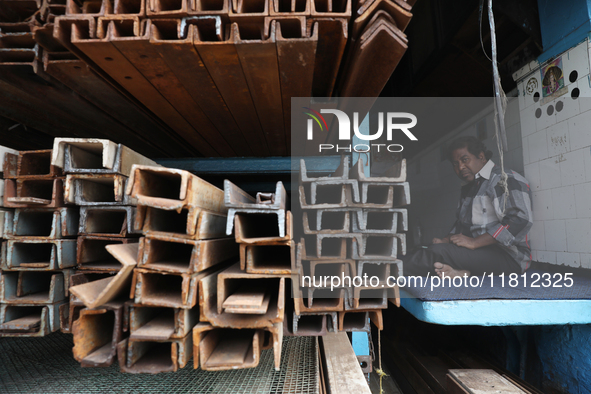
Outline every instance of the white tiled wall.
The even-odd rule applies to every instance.
[[[536,82],[541,95],[540,66],[532,62],[513,76],[518,83],[520,119],[525,176],[529,180],[533,195],[534,226],[530,234],[534,260],[550,263],[575,267],[591,268],[591,82],[589,71],[590,48],[587,39],[562,55],[564,81],[569,92],[544,104],[542,99],[535,101],[533,94],[528,94],[525,88],[532,77]],[[575,82],[570,82],[569,77],[574,70],[578,73]],[[574,89],[579,89],[579,98],[570,97]],[[560,111],[555,110],[559,100],[564,108]],[[548,116],[548,109],[552,105],[554,113]],[[541,112],[541,116],[536,117],[536,111]]]

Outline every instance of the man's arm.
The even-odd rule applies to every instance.
[[[497,243],[497,240],[487,233],[486,233],[475,238],[469,237],[462,234],[458,234],[452,235],[449,239],[450,242],[458,246],[459,246],[474,250],[482,247]]]

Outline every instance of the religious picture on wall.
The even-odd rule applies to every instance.
[[[562,93],[554,94],[561,90],[564,86],[564,78],[562,64],[562,57],[560,57],[555,60],[547,64],[541,68],[541,72],[542,86],[543,97],[554,95],[561,95]]]

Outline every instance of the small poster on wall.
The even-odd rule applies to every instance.
[[[549,99],[544,101],[550,100],[553,98],[558,97],[566,93],[569,90],[565,87],[562,61],[562,57],[560,57],[540,68],[542,84],[542,93],[544,98],[548,97]]]

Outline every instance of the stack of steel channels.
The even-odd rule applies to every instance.
[[[60,326],[59,310],[61,305],[65,304],[71,275],[76,264],[76,240],[78,217],[78,207],[65,207],[63,192],[64,179],[61,169],[51,165],[52,150],[37,150],[4,154],[3,168],[4,182],[4,207],[15,208],[14,212],[4,211],[4,236],[7,240],[2,244],[2,273],[0,279],[0,336],[43,336],[58,330]]]
[[[260,351],[268,347],[274,349],[275,369],[279,370],[283,335],[283,325],[285,310],[285,283],[291,272],[291,265],[294,258],[294,244],[292,240],[292,222],[291,213],[287,208],[287,195],[282,183],[278,182],[274,193],[257,193],[256,197],[251,196],[226,179],[224,186],[225,205],[228,210],[226,234],[231,235],[234,230],[236,242],[240,245],[240,261],[225,269],[207,276],[199,281],[201,323],[193,329],[194,356],[194,366],[207,370],[221,370],[256,367],[260,359]]]
[[[370,331],[369,319],[381,328],[381,309],[387,308],[389,299],[395,298],[395,288],[387,277],[401,275],[402,263],[396,256],[406,254],[406,239],[403,231],[407,231],[407,210],[401,207],[410,203],[409,184],[405,182],[406,172],[404,159],[393,171],[397,174],[392,177],[365,177],[361,158],[351,170],[348,157],[343,157],[340,167],[330,176],[313,178],[308,176],[305,161],[301,159],[299,195],[303,214],[303,230],[305,235],[298,246],[295,269],[298,275],[297,296],[295,300],[296,314],[303,313],[338,312],[338,330],[343,331]],[[338,281],[322,282],[325,277],[338,277]],[[302,278],[311,278],[307,282]]]
[[[135,225],[144,235],[140,242],[136,268],[134,268],[130,296],[132,300],[127,303],[124,318],[128,323],[129,337],[118,344],[118,358],[121,371],[135,373],[153,373],[174,371],[185,366],[193,354],[193,328],[200,320],[199,294],[199,281],[217,271],[238,255],[238,247],[232,238],[226,236],[225,231],[227,209],[224,205],[223,191],[186,171],[159,167],[135,165],[126,191],[130,198],[137,199],[138,209]]]
[[[117,254],[106,249],[107,245],[131,245],[136,251],[139,234],[134,228],[136,202],[125,194],[125,187],[133,164],[156,164],[150,160],[123,145],[102,139],[56,138],[50,158],[52,165],[64,172],[63,198],[66,203],[75,205],[79,215],[72,223],[78,236],[73,242],[74,262],[77,270],[71,281],[69,304],[63,306],[61,312],[62,332],[71,332],[74,336],[74,357],[84,366],[109,366],[115,359],[116,345],[122,333],[123,302],[111,296],[107,303],[97,298],[103,285],[126,273],[126,264],[119,259]]]
[[[412,17],[411,9],[416,1],[392,0],[364,0],[357,3],[353,12],[346,52],[339,76],[338,92],[341,97],[378,97],[404,54],[408,46],[408,41],[404,32]]]

